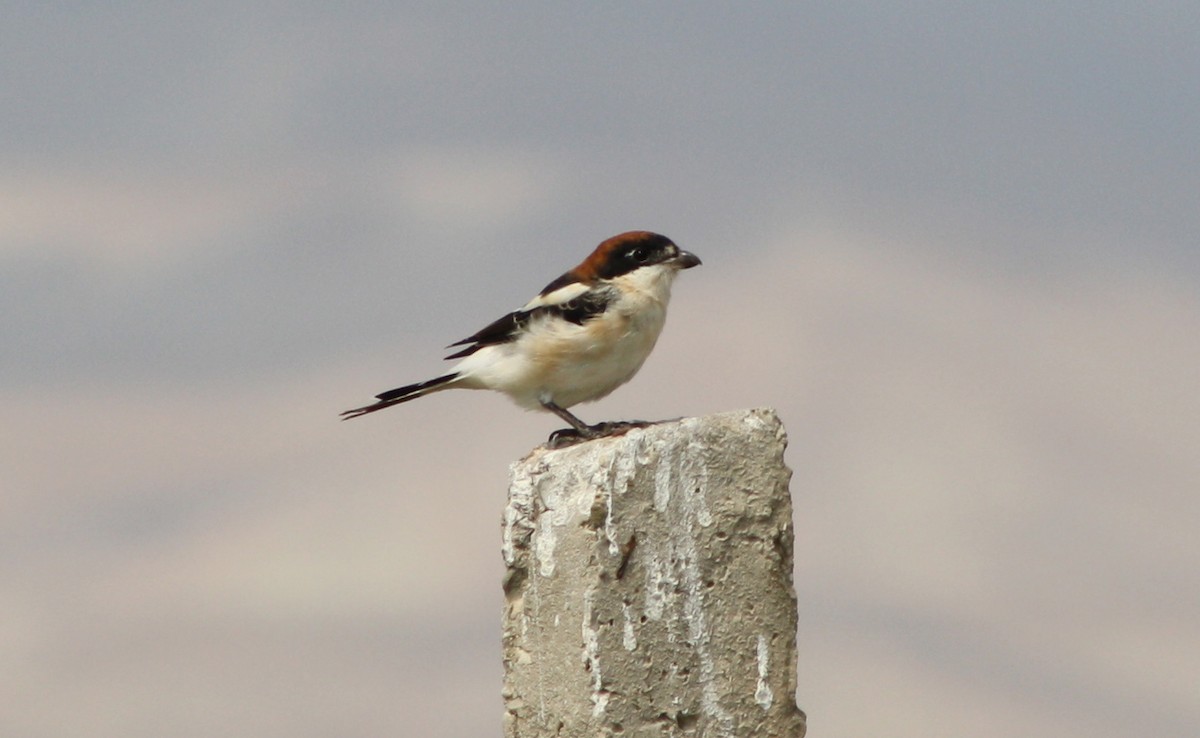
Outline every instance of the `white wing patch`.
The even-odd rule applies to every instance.
[[[541,307],[564,304],[588,292],[590,288],[585,283],[574,282],[544,295],[538,295],[528,302],[522,309],[531,310]]]

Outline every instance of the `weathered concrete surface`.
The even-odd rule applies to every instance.
[[[507,603],[504,621],[505,735],[509,738],[650,736],[799,738],[805,734],[805,715],[794,704],[796,605],[791,576],[793,556],[789,471],[782,460],[787,435],[773,410],[758,409],[669,422],[560,450],[539,449],[513,467],[503,532]]]

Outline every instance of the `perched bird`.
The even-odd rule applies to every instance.
[[[550,283],[525,306],[502,317],[467,338],[450,345],[463,347],[445,358],[461,360],[452,370],[438,377],[377,394],[377,402],[342,413],[343,420],[360,416],[447,389],[485,389],[503,392],[522,408],[552,412],[572,426],[551,436],[551,442],[599,437],[631,425],[623,422],[588,425],[567,410],[574,405],[603,398],[635,375],[653,348],[664,325],[672,283],[679,271],[699,265],[701,260],[658,233],[631,230],[603,241],[583,262]]]

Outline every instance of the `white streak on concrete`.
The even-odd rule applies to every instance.
[[[621,552],[616,524],[613,518],[613,510],[614,498],[627,492],[637,470],[640,453],[641,442],[640,437],[633,440],[634,448],[617,453],[615,448],[611,449],[613,457],[608,467],[608,479],[599,480],[601,493],[605,495],[606,513],[604,530],[611,556],[619,556]]]
[[[595,627],[593,610],[594,606],[595,585],[586,589],[583,602],[582,635],[584,645],[583,660],[588,667],[591,675],[593,688],[591,698],[593,705],[592,715],[595,719],[603,716],[610,696],[608,692],[603,689],[599,651],[599,642],[598,633]]]
[[[506,564],[512,566],[516,559],[516,547],[520,538],[529,536],[532,526],[532,512],[533,486],[532,475],[522,475],[511,480],[510,487],[510,501],[505,510],[502,551]]]
[[[653,505],[655,510],[659,512],[665,512],[670,501],[670,495],[672,483],[672,473],[671,464],[667,463],[659,463],[655,472],[655,484],[653,496]]]
[[[758,676],[755,694],[755,700],[763,710],[769,710],[773,702],[773,693],[767,682],[769,666],[769,645],[767,639],[760,633],[757,637],[756,649],[757,653],[757,668]]]
[[[534,536],[534,552],[539,564],[539,573],[544,577],[549,577],[553,575],[556,563],[554,555],[557,542],[555,527],[552,523],[547,522],[536,528]]]
[[[628,651],[634,651],[637,647],[637,638],[634,623],[634,618],[628,603],[622,603],[623,617],[623,647]]]
[[[710,632],[702,589],[703,584],[698,565],[695,541],[690,531],[686,531],[679,539],[683,545],[680,554],[685,589],[683,606],[684,618],[688,625],[688,635],[695,648],[700,661],[701,705],[704,712],[716,724],[718,736],[728,738],[733,735],[733,716],[721,706],[714,661],[710,648]]]
[[[539,563],[539,573],[544,577],[553,576],[556,566],[555,550],[557,546],[559,529],[568,524],[578,511],[571,509],[572,494],[575,484],[570,483],[554,485],[548,490],[543,489],[539,479],[534,481],[533,490],[542,502],[542,509],[533,534],[533,552]],[[585,515],[590,512],[590,508],[583,511]],[[576,503],[586,505],[586,500],[582,503]]]
[[[711,525],[712,518],[705,501],[708,479],[699,460],[693,463],[684,461],[673,473],[679,494],[677,502],[681,524],[672,528],[671,548],[680,570],[683,587],[683,619],[687,622],[687,637],[694,646],[700,663],[701,708],[715,726],[715,735],[724,738],[732,738],[734,729],[734,716],[720,704],[721,690],[717,682],[716,668],[710,646],[711,635],[704,598],[704,585],[695,533],[695,525]],[[675,460],[682,458],[678,452],[667,452],[662,455]],[[689,458],[698,457],[693,453]]]

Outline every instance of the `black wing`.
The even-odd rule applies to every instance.
[[[465,357],[488,345],[495,345],[505,343],[513,339],[535,311],[529,310],[518,310],[510,313],[498,319],[469,337],[453,343],[449,347],[464,345],[468,347],[445,357],[447,360]]]
[[[466,347],[446,357],[447,360],[466,357],[486,346],[502,344],[514,340],[529,321],[544,316],[554,316],[580,326],[605,311],[612,301],[613,296],[609,291],[593,290],[560,304],[544,305],[531,309],[514,311],[493,322],[471,336],[451,344],[450,347],[464,345]]]

